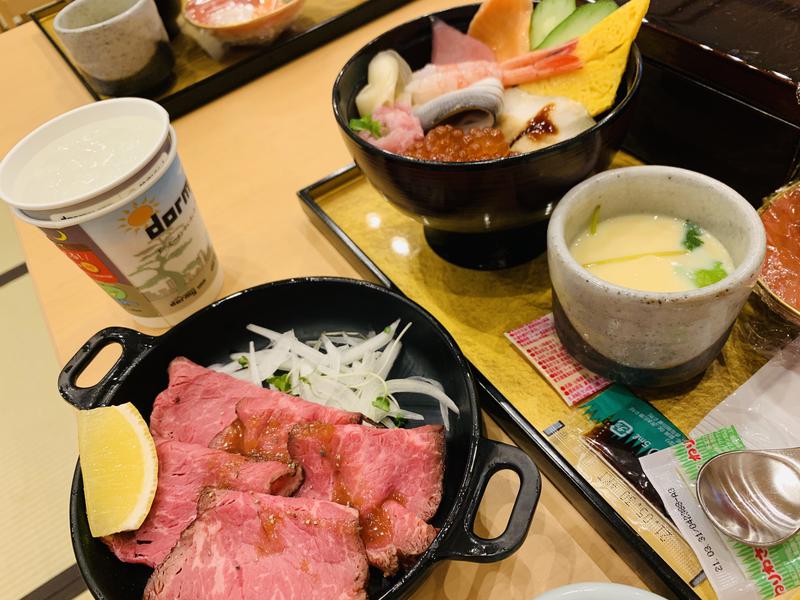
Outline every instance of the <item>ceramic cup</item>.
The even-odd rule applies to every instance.
[[[553,292],[553,308],[556,331],[567,350],[587,368],[611,379],[634,386],[656,387],[685,382],[703,372],[720,351],[755,282],[765,255],[765,232],[755,209],[733,189],[707,176],[687,170],[662,166],[642,166],[607,171],[585,181],[568,192],[554,210],[547,232],[548,262]],[[635,213],[657,213],[694,221],[716,237],[728,250],[735,265],[734,271],[717,283],[690,291],[661,293],[635,290],[608,283],[585,270],[570,254],[569,245],[589,224],[594,209],[599,203],[604,218]]]
[[[74,0],[57,14],[54,24],[56,34],[74,60],[97,91],[110,96],[138,95],[157,89],[171,77],[174,58],[168,42],[168,37],[154,0]]]
[[[216,298],[223,281],[223,274],[177,153],[177,139],[165,109],[156,103],[142,98],[123,98],[91,103],[62,115],[36,129],[18,143],[0,163],[0,198],[10,205],[18,218],[39,228],[56,247],[139,323],[149,327],[167,327],[175,324]]]

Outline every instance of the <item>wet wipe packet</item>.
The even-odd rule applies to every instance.
[[[736,541],[719,532],[703,512],[695,493],[695,484],[700,467],[707,461],[720,453],[745,449],[744,444],[733,425],[640,458],[644,472],[661,498],[670,516],[696,555],[720,600],[750,600],[772,598],[800,585],[800,534],[781,544],[770,548],[755,548]]]
[[[686,436],[651,404],[639,398],[623,386],[615,384],[579,408],[597,425],[583,433],[584,442],[614,468],[654,506],[666,515],[659,496],[653,488],[642,469],[639,458],[648,454],[667,448],[686,440]]]
[[[587,398],[611,385],[610,381],[588,370],[569,354],[561,343],[556,332],[552,313],[504,333],[506,337],[519,352],[530,361],[539,373],[553,388],[568,406],[575,406]]]

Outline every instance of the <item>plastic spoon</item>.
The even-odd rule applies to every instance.
[[[800,447],[780,450],[749,450],[724,453],[712,458],[700,469],[696,483],[697,496],[703,509],[715,526],[729,536],[747,545],[765,547],[776,545],[800,531]]]

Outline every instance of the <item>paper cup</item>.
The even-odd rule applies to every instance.
[[[147,327],[165,327],[176,323],[215,298],[222,286],[222,273],[177,153],[177,139],[162,107],[152,102],[140,99],[120,99],[93,104],[66,114],[44,125],[19,142],[0,164],[0,197],[9,204],[20,219],[41,229],[57,247],[139,322]],[[117,158],[130,164],[104,170],[96,165],[114,163],[115,156],[82,161],[78,169],[55,169],[62,183],[73,192],[68,200],[59,200],[47,182],[29,182],[25,177],[34,177],[38,157],[48,157],[54,145],[72,155],[69,137],[76,132],[88,131],[87,137],[82,139],[90,148],[120,116],[124,127],[114,135],[125,136],[124,128],[137,124],[128,120],[131,115],[154,121],[141,128],[137,154]],[[131,148],[129,143],[105,139],[105,149],[116,145]],[[157,125],[163,124],[166,134],[163,138]],[[86,116],[95,113],[99,118],[94,121]],[[86,185],[81,194],[80,182]]]

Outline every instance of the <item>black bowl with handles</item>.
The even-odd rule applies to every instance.
[[[251,339],[259,346],[265,345],[244,329],[251,322],[281,331],[293,329],[299,339],[316,339],[323,331],[378,331],[397,319],[412,324],[403,339],[404,348],[391,373],[391,378],[419,375],[439,380],[461,413],[450,416],[450,428],[447,432],[443,498],[432,523],[441,530],[430,547],[411,567],[388,579],[372,568],[368,588],[370,599],[407,599],[428,574],[436,562],[447,559],[489,562],[504,559],[524,542],[540,493],[541,480],[534,462],[518,448],[484,438],[471,369],[450,335],[428,312],[409,300],[378,285],[356,280],[333,278],[300,278],[267,284],[236,293],[208,306],[159,337],[151,337],[127,328],[113,327],[102,330],[85,343],[63,369],[59,377],[59,390],[64,398],[81,410],[131,401],[148,421],[155,396],[168,385],[167,368],[171,360],[182,355],[202,365],[228,361],[230,353],[246,350]],[[139,600],[152,569],[118,561],[100,540],[91,537],[86,516],[81,472],[78,464],[72,484],[70,514],[73,548],[82,574],[95,598],[111,600]],[[488,481],[494,473],[507,468],[517,473],[521,485],[505,532],[493,539],[484,539],[472,533],[474,520]],[[122,345],[122,354],[108,373],[92,388],[77,388],[76,379],[102,348],[112,344]],[[424,414],[426,424],[442,422],[436,401],[408,393],[399,397],[404,408]]]
[[[416,70],[428,63],[431,56],[431,16],[424,16],[396,27],[376,38],[356,53],[340,71],[333,88],[333,112],[348,150],[371,184],[397,208],[423,223],[428,243],[442,258],[463,266],[486,269],[508,267],[529,259],[543,251],[547,219],[555,203],[574,185],[607,168],[621,146],[632,116],[632,105],[641,80],[642,62],[638,49],[633,45],[614,106],[597,117],[594,126],[574,137],[538,151],[495,160],[460,163],[446,163],[418,160],[382,150],[363,140],[349,129],[349,119],[358,116],[354,98],[366,83],[367,66],[372,58],[382,50],[394,49]],[[465,32],[477,8],[476,4],[446,10],[432,15]]]

